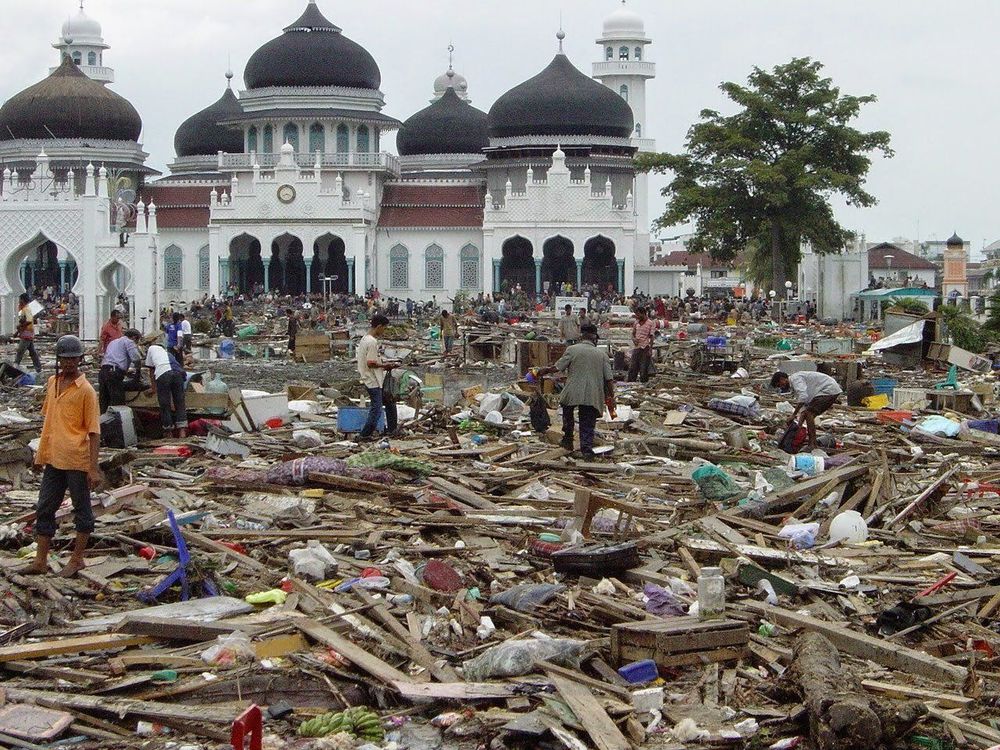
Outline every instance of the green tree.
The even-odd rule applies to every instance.
[[[983,328],[995,336],[1000,335],[1000,288],[996,288],[993,292],[989,299],[989,308],[987,318],[983,324]]]
[[[851,126],[863,106],[876,100],[874,96],[844,96],[829,78],[821,77],[822,64],[807,58],[796,58],[769,71],[754,67],[746,86],[730,82],[721,84],[720,88],[739,109],[727,117],[714,110],[702,110],[701,121],[689,128],[684,154],[641,154],[637,159],[638,170],[673,174],[672,182],[661,192],[667,200],[666,210],[654,224],[661,229],[693,221],[696,235],[688,247],[694,252],[707,252],[719,260],[731,260],[743,252],[754,280],[780,290],[800,259],[801,240],[808,240],[817,252],[839,252],[852,235],[834,219],[830,198],[841,195],[851,206],[873,206],[877,200],[863,188],[874,151],[892,157],[887,131],[863,132]]]

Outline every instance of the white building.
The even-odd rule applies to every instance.
[[[869,286],[869,255],[862,235],[839,253],[816,253],[808,243],[804,244],[798,270],[797,286],[799,298],[815,304],[818,318],[858,319],[859,313],[855,309],[853,296]]]

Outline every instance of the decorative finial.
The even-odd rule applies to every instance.
[[[448,47],[449,57],[449,73],[453,72],[453,54],[455,50],[453,43],[450,43]]]
[[[559,54],[563,53],[563,41],[566,37],[565,32],[560,28],[556,35],[559,42]]]
[[[84,9],[84,0],[80,0],[79,7],[79,8],[82,12]]]
[[[231,59],[231,53],[227,55],[227,70],[225,74],[227,81],[227,86],[231,87],[231,80],[233,79],[234,75],[232,68]]]

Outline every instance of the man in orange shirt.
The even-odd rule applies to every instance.
[[[76,533],[71,558],[59,575],[70,578],[85,567],[84,555],[94,523],[90,494],[103,480],[99,467],[99,451],[100,433],[98,397],[93,387],[79,369],[84,353],[82,344],[77,337],[68,335],[60,338],[56,343],[57,373],[48,380],[45,400],[42,409],[43,425],[35,463],[43,469],[35,522],[37,549],[34,562],[24,571],[28,574],[45,574],[48,570],[48,556],[56,529],[55,515],[68,489],[72,500]]]
[[[112,341],[121,337],[124,333],[120,312],[116,309],[111,311],[109,320],[105,323],[100,332],[99,343],[99,353],[103,354],[107,351],[107,347]]]

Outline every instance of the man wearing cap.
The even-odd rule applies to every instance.
[[[99,466],[100,425],[97,394],[79,368],[84,354],[82,344],[77,337],[68,335],[60,338],[56,343],[57,373],[48,380],[42,411],[43,424],[34,464],[43,467],[35,523],[37,546],[35,560],[24,572],[28,574],[45,574],[48,570],[48,558],[52,539],[57,529],[55,515],[68,489],[71,496],[76,534],[70,559],[59,574],[70,578],[85,567],[84,555],[90,535],[94,529],[94,518],[91,506],[90,490],[95,489],[103,479]]]
[[[141,373],[142,356],[137,344],[141,339],[140,331],[133,329],[127,329],[122,336],[111,341],[104,352],[98,377],[100,412],[105,413],[109,406],[125,405],[125,379],[130,369],[135,368],[137,373]]]
[[[574,410],[578,411],[580,427],[580,449],[584,458],[592,458],[594,454],[593,447],[596,422],[606,403],[614,404],[613,375],[610,361],[605,353],[597,348],[598,334],[596,326],[588,322],[581,327],[581,341],[569,347],[555,365],[539,370],[539,375],[545,375],[558,371],[566,373],[566,382],[560,398],[563,416],[563,436],[560,446],[567,450],[573,450],[574,434]]]

